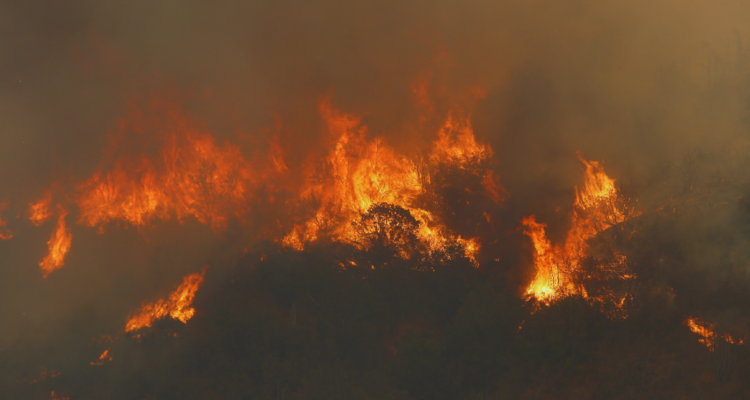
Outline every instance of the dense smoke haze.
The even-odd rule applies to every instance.
[[[454,133],[474,128],[469,145],[480,155],[474,160],[426,161],[425,171],[446,171],[445,185],[462,183],[470,164],[478,180],[443,198],[469,199],[441,215],[427,195],[403,195],[412,203],[378,200],[346,211],[360,215],[372,205],[398,204],[380,211],[421,226],[434,217],[441,229],[418,233],[418,239],[451,242],[475,269],[520,301],[551,301],[527,289],[541,263],[526,217],[533,214],[553,245],[563,242],[586,208],[576,194],[584,191],[587,160],[597,161],[625,199],[608,231],[599,228],[586,236],[589,262],[603,246],[615,245],[643,286],[677,291],[676,311],[667,318],[689,334],[681,319],[693,314],[736,336],[746,335],[750,293],[749,179],[750,127],[750,1],[603,1],[337,1],[11,1],[3,0],[0,4],[0,217],[0,238],[0,273],[0,390],[34,398],[85,399],[107,397],[107,392],[82,392],[92,375],[107,340],[138,346],[122,329],[146,305],[169,297],[187,276],[208,267],[194,306],[196,318],[205,317],[221,303],[234,307],[225,287],[255,267],[254,260],[298,264],[338,258],[319,255],[339,241],[362,251],[378,245],[350,239],[368,230],[366,217],[356,223],[310,233],[305,214],[309,192],[325,203],[310,166],[347,144],[340,137],[358,144],[355,131],[395,154],[390,170],[402,171],[408,160],[434,160],[440,153],[438,132],[454,120]],[[101,200],[86,193],[120,167],[128,173],[143,159],[163,160],[170,145],[187,155],[158,129],[195,132],[197,159],[210,151],[218,155],[213,168],[243,182],[229,191],[203,196],[221,203],[181,213],[179,204],[139,224],[121,215],[91,212]],[[98,386],[141,385],[121,398],[172,398],[147,379],[131,378],[152,362],[143,351],[126,373],[110,373]],[[62,220],[72,239],[64,263],[45,271],[39,267]],[[312,292],[300,292],[309,305],[284,300],[267,307],[271,313],[294,306],[294,315],[325,308]],[[30,207],[50,193],[50,215],[37,225],[30,220]],[[254,289],[285,292],[270,271]],[[457,398],[474,398],[493,378],[481,378]],[[681,261],[656,273],[643,266],[666,261],[668,252]],[[282,398],[281,383],[275,391],[225,398]],[[456,306],[485,301],[470,288],[472,295],[456,295]],[[408,398],[431,398],[406,384],[394,384]],[[629,303],[635,289],[611,289],[621,305]],[[549,309],[522,318],[532,332]],[[563,395],[527,391],[524,398],[570,398]],[[441,321],[423,330],[442,340]],[[413,249],[403,244],[393,254],[406,260]],[[175,325],[161,328],[190,331],[172,315]],[[665,222],[660,213],[671,210],[676,216]],[[580,296],[593,300],[592,286]],[[737,374],[749,369],[740,358]],[[453,138],[446,155],[460,146]],[[311,393],[291,386],[290,393]]]

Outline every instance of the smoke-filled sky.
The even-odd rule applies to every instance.
[[[141,301],[164,293],[204,264],[230,259],[240,245],[198,223],[166,223],[142,233],[135,228],[112,229],[104,236],[89,228],[73,227],[73,248],[64,268],[44,280],[38,270],[53,223],[35,229],[24,219],[27,206],[54,182],[76,181],[88,177],[102,160],[101,154],[131,98],[161,91],[174,91],[186,99],[187,114],[204,124],[217,139],[239,145],[248,157],[266,150],[266,139],[277,130],[292,174],[311,153],[328,144],[318,109],[320,96],[331,96],[333,105],[344,112],[361,115],[370,133],[405,151],[435,133],[420,131],[419,110],[413,88],[425,84],[435,110],[443,111],[459,105],[471,113],[477,139],[492,146],[497,160],[496,172],[507,191],[505,230],[515,231],[521,216],[534,212],[559,231],[581,177],[577,151],[590,160],[604,160],[608,175],[643,192],[686,152],[697,149],[706,153],[742,152],[749,145],[750,101],[746,77],[750,70],[750,6],[747,1],[592,1],[294,1],[215,2],[138,0],[118,2],[84,1],[2,1],[0,5],[0,199],[10,204],[3,214],[15,237],[0,244],[0,349],[23,340],[54,344],[53,327],[62,326],[68,332],[115,331]]]

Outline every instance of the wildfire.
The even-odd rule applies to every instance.
[[[727,333],[720,336],[715,333],[715,325],[698,319],[690,316],[684,323],[693,332],[698,334],[702,337],[699,341],[711,349],[714,349],[718,339],[722,339],[728,343],[732,344],[741,345],[744,343],[744,339],[736,339]]]
[[[141,310],[127,322],[125,330],[127,332],[135,331],[147,327],[151,327],[156,320],[169,316],[184,323],[193,317],[195,310],[192,305],[195,294],[202,284],[207,267],[204,267],[200,273],[195,273],[184,277],[182,284],[173,292],[169,295],[168,299],[160,299],[156,302],[142,305]]]
[[[52,192],[48,190],[44,197],[35,203],[32,203],[29,207],[29,220],[36,226],[40,226],[46,222],[52,215],[51,209],[52,199]]]
[[[58,223],[48,243],[48,254],[42,261],[40,265],[44,278],[48,277],[50,273],[60,268],[64,265],[64,260],[66,255],[70,249],[72,236],[66,226],[65,219],[67,213],[64,208],[59,207]]]
[[[112,361],[112,357],[109,354],[109,350],[107,349],[102,353],[97,361],[94,361],[90,363],[93,366],[99,366],[103,365],[106,361]]]
[[[300,203],[318,203],[312,217],[296,224],[290,233],[283,238],[284,245],[300,250],[323,234],[329,235],[336,240],[357,243],[357,231],[353,227],[353,221],[376,204],[386,203],[406,209],[418,222],[418,238],[433,251],[443,248],[448,241],[455,240],[463,246],[467,256],[473,258],[480,248],[478,240],[455,237],[439,222],[431,212],[415,204],[418,197],[428,190],[431,177],[430,171],[443,164],[452,164],[460,168],[492,159],[491,147],[476,143],[470,122],[449,116],[438,132],[429,155],[425,159],[417,160],[398,154],[380,138],[370,139],[359,117],[335,110],[328,99],[323,99],[318,107],[332,137],[336,138],[325,158],[309,163],[306,172],[307,177],[300,192]],[[484,170],[482,185],[487,195],[498,204],[503,200],[504,190],[489,170]]]
[[[123,221],[135,226],[144,226],[156,220],[166,220],[174,216],[180,221],[192,217],[218,231],[225,229],[231,216],[241,219],[247,214],[257,186],[273,174],[282,173],[287,169],[276,142],[272,141],[267,167],[255,169],[237,147],[226,143],[218,145],[211,134],[203,126],[183,115],[179,102],[169,99],[154,99],[145,110],[134,105],[130,113],[120,120],[118,131],[112,136],[100,169],[77,186],[78,223],[103,230],[106,224],[115,221]],[[127,154],[124,143],[141,150],[135,154]],[[158,149],[155,154],[150,154],[147,149]]]
[[[604,230],[640,214],[630,207],[615,186],[615,181],[607,176],[600,162],[584,160],[579,153],[578,158],[584,165],[584,186],[580,189],[575,187],[576,198],[570,215],[571,225],[563,244],[553,246],[547,238],[545,232],[546,224],[537,223],[534,215],[527,216],[522,221],[525,234],[531,238],[535,248],[535,258],[536,276],[527,289],[526,293],[540,301],[549,302],[567,293],[576,293],[588,297],[586,292],[574,279],[575,273],[581,269],[580,260],[586,256],[587,245],[586,241]],[[624,256],[618,254],[618,262],[624,265]]]

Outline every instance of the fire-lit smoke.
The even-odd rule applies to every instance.
[[[167,96],[153,98],[146,106],[133,101],[127,113],[119,121],[117,131],[110,136],[109,144],[104,150],[100,166],[90,177],[75,184],[73,189],[63,197],[65,204],[58,204],[58,226],[49,242],[49,253],[41,264],[45,277],[63,266],[65,255],[69,250],[72,237],[65,224],[68,207],[77,207],[77,223],[105,232],[107,226],[124,224],[140,228],[173,218],[181,222],[188,218],[193,218],[218,232],[226,229],[231,217],[244,223],[260,185],[271,186],[270,180],[287,171],[277,140],[271,139],[268,153],[261,162],[254,163],[245,158],[239,148],[228,143],[217,145],[213,136],[198,123],[185,116],[178,101]],[[29,220],[39,227],[52,216],[53,200],[52,189],[48,189],[43,197],[29,206]]]
[[[243,155],[238,147],[229,144],[217,145],[213,136],[198,124],[185,116],[178,103],[165,99],[155,99],[145,111],[137,107],[119,122],[119,131],[112,136],[101,168],[76,187],[79,212],[78,222],[103,231],[108,223],[121,221],[138,227],[174,217],[181,221],[188,217],[192,217],[218,231],[225,229],[230,218],[247,216],[257,183],[262,180],[264,171],[257,171]],[[143,151],[128,155],[124,146],[140,144]],[[149,146],[157,149],[153,155],[146,152]]]
[[[48,277],[52,272],[62,267],[66,256],[71,246],[72,236],[66,225],[65,219],[68,213],[61,205],[58,209],[58,221],[55,229],[51,237],[48,242],[48,253],[42,261],[40,265],[44,278]]]
[[[136,331],[143,328],[151,327],[154,322],[167,316],[185,323],[195,315],[195,309],[191,306],[197,290],[202,286],[206,269],[205,266],[200,273],[191,274],[185,277],[181,285],[165,299],[160,299],[155,302],[144,304],[138,312],[128,320],[125,328],[125,332],[129,332]]]
[[[43,198],[29,206],[29,219],[36,227],[40,226],[46,222],[52,215],[51,206],[52,208],[52,191],[47,191]]]
[[[4,210],[8,207],[9,203],[7,202],[0,202],[0,240],[6,240],[12,238],[13,235],[7,227],[7,222],[1,215]]]
[[[615,185],[615,181],[607,176],[600,162],[584,160],[579,153],[579,160],[585,165],[583,188],[574,187],[576,195],[572,210],[569,215],[570,225],[564,244],[553,246],[547,238],[545,231],[546,224],[536,222],[535,215],[529,215],[522,220],[525,234],[531,238],[535,248],[534,261],[536,272],[534,278],[525,292],[540,301],[549,302],[567,294],[576,294],[588,297],[586,291],[576,278],[581,269],[581,261],[586,256],[587,246],[586,241],[603,231],[640,214],[629,205],[629,200],[622,195]],[[621,265],[625,265],[625,256],[619,255],[616,262]]]

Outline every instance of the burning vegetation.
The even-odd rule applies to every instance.
[[[660,58],[672,36],[698,37],[672,28],[704,26],[691,20],[670,23],[672,3],[641,18],[625,0],[607,6],[586,0],[572,8],[565,2],[477,2],[428,8],[392,3],[298,4],[246,2],[230,7],[240,22],[224,27],[227,11],[190,4],[171,14],[144,2],[123,15],[144,15],[142,23],[89,23],[121,6],[110,4],[60,25],[46,19],[59,12],[0,6],[12,28],[29,25],[41,32],[18,36],[32,42],[53,35],[58,41],[42,46],[70,56],[68,65],[44,58],[7,57],[18,71],[3,70],[0,113],[19,134],[2,142],[0,164],[20,170],[0,176],[0,227],[0,298],[0,319],[11,322],[0,333],[0,397],[24,399],[388,399],[397,400],[750,398],[750,272],[750,140],[750,51],[740,38],[735,57],[712,52],[707,67],[678,52],[705,45],[681,42],[676,58]],[[54,65],[30,82],[12,77],[34,65]],[[132,39],[115,44],[94,26],[121,32]],[[214,39],[199,28],[221,15]],[[60,87],[65,94],[50,100],[32,94]],[[161,14],[194,17],[184,21],[160,21]],[[174,29],[180,43],[172,43],[160,32]],[[232,38],[249,34],[259,36],[251,45]],[[668,27],[642,31],[652,18]],[[81,29],[88,38],[67,49]],[[136,59],[142,45],[149,62]]]
[[[57,182],[28,207],[28,219],[36,228],[57,220],[41,266],[43,278],[63,267],[73,239],[67,220],[103,235],[122,227],[133,227],[143,234],[172,219],[183,225],[190,219],[223,236],[230,228],[263,230],[269,236],[252,251],[245,247],[228,284],[201,306],[206,310],[195,329],[184,325],[196,316],[195,296],[204,282],[206,270],[185,276],[181,284],[164,298],[145,303],[128,317],[125,327],[91,365],[112,371],[132,363],[125,348],[165,340],[210,346],[202,329],[218,329],[231,336],[237,327],[220,327],[235,309],[263,327],[264,318],[276,318],[275,327],[312,344],[304,351],[325,352],[316,334],[335,342],[356,336],[356,345],[336,347],[336,357],[350,364],[364,358],[397,377],[382,390],[413,393],[416,398],[459,398],[472,386],[493,390],[493,379],[525,354],[553,346],[556,331],[574,341],[572,324],[587,326],[582,336],[593,341],[596,329],[627,328],[650,307],[664,307],[678,300],[679,280],[660,278],[655,266],[676,262],[670,254],[644,256],[642,250],[661,226],[687,223],[677,216],[677,209],[688,210],[696,196],[711,196],[692,184],[687,195],[670,198],[644,209],[604,170],[603,161],[591,161],[578,154],[583,174],[582,185],[573,187],[572,210],[567,214],[564,239],[556,244],[547,235],[548,226],[531,213],[520,218],[520,230],[531,244],[533,264],[517,267],[532,269],[529,279],[517,281],[517,288],[489,283],[512,271],[498,269],[500,232],[513,232],[512,225],[499,226],[509,193],[501,185],[492,148],[475,137],[469,114],[452,108],[440,117],[422,150],[401,153],[383,137],[372,135],[359,116],[338,111],[327,96],[317,106],[330,145],[302,162],[297,185],[278,132],[267,140],[266,150],[247,158],[238,145],[219,143],[203,125],[187,117],[179,101],[158,96],[148,102],[132,102],[109,139],[98,167],[88,178],[71,183]],[[717,326],[688,316],[684,323],[710,351],[714,375],[723,382],[735,371],[736,348],[745,337],[717,332]],[[298,394],[322,390],[309,382],[272,373],[280,383],[257,392],[283,397],[287,387]],[[285,350],[268,343],[269,348],[242,349],[242,358],[271,351],[278,359]],[[288,214],[258,219],[254,207],[282,208]],[[334,364],[320,372],[342,380],[347,372]],[[216,349],[226,359],[220,368],[232,369],[237,355]],[[415,368],[430,371],[428,377],[412,377]],[[275,317],[262,316],[269,300]],[[417,91],[419,105],[427,101],[425,91]],[[241,299],[238,305],[222,303],[223,299]],[[251,333],[252,347],[263,341]],[[293,363],[311,363],[292,355]],[[572,362],[566,355],[554,362]],[[432,360],[429,367],[421,364],[426,357]],[[423,116],[420,127],[431,127]],[[457,371],[442,369],[455,363]],[[351,395],[356,389],[339,389]]]
[[[59,207],[58,212],[58,221],[55,229],[48,243],[48,253],[40,264],[44,279],[46,278],[54,271],[60,268],[64,265],[64,260],[66,255],[70,249],[72,236],[66,226],[65,217],[68,215],[64,208]]]
[[[182,284],[165,299],[160,299],[155,302],[144,304],[139,311],[128,320],[125,328],[125,332],[131,332],[139,330],[143,328],[151,327],[154,321],[164,318],[168,316],[174,319],[185,323],[194,316],[195,310],[192,305],[195,294],[202,284],[205,275],[206,267],[199,273],[195,273],[184,277]]]
[[[283,238],[283,245],[302,251],[306,245],[322,236],[367,247],[374,245],[372,236],[386,235],[384,239],[401,247],[398,253],[406,259],[411,256],[404,248],[411,239],[418,239],[432,253],[445,253],[446,246],[453,244],[460,247],[466,256],[473,260],[479,249],[478,238],[463,238],[450,232],[438,217],[436,208],[444,204],[436,204],[441,174],[448,170],[456,170],[466,174],[474,174],[481,183],[482,194],[490,198],[499,206],[506,194],[493,175],[490,165],[492,160],[492,151],[488,146],[477,143],[469,120],[457,120],[451,113],[439,130],[428,154],[420,157],[397,154],[382,138],[368,139],[367,129],[357,116],[344,114],[332,108],[329,98],[320,102],[320,112],[334,141],[327,156],[321,160],[311,160],[306,167],[305,179],[295,206],[312,205],[309,217],[295,223],[292,231]],[[404,231],[400,237],[389,237],[389,232]]]
[[[471,389],[500,390],[496,378],[518,363],[524,372],[537,368],[522,361],[525,353],[562,351],[558,358],[539,355],[541,362],[556,364],[574,362],[572,352],[586,352],[589,340],[610,347],[600,330],[632,328],[652,308],[666,310],[680,300],[681,281],[666,272],[680,259],[647,243],[668,239],[672,249],[684,243],[680,235],[657,236],[663,226],[675,233],[692,220],[687,217],[696,198],[727,195],[691,184],[689,191],[643,207],[605,172],[603,161],[591,161],[578,154],[583,174],[582,184],[572,189],[572,207],[565,220],[566,232],[559,243],[548,238],[548,226],[531,213],[521,217],[518,231],[503,215],[509,194],[499,181],[493,149],[476,137],[469,114],[456,107],[432,118],[440,121],[430,126],[424,116],[419,121],[430,140],[418,151],[400,151],[383,137],[371,134],[359,116],[337,110],[326,96],[317,105],[329,145],[301,162],[298,177],[285,156],[284,142],[278,132],[267,138],[266,150],[247,157],[238,145],[219,143],[204,125],[187,117],[179,100],[158,96],[147,102],[133,101],[110,137],[98,166],[88,178],[70,183],[56,182],[27,207],[28,222],[37,227],[56,221],[41,268],[44,279],[64,265],[73,241],[68,221],[102,235],[121,228],[133,227],[145,234],[171,219],[184,226],[190,219],[220,236],[232,229],[262,230],[268,237],[233,261],[232,279],[206,297],[196,318],[195,298],[204,281],[206,270],[185,276],[181,284],[164,298],[141,304],[96,360],[86,362],[102,371],[117,371],[133,363],[128,348],[158,342],[195,343],[222,358],[218,368],[225,373],[244,357],[259,363],[315,364],[304,353],[325,353],[349,366],[364,360],[395,378],[380,389],[391,394],[408,392],[415,398],[459,398],[471,395]],[[687,316],[683,323],[709,348],[714,377],[723,382],[733,375],[742,334],[718,333],[718,326]],[[284,397],[288,393],[329,393],[297,375],[270,369],[277,386],[255,382],[256,394]],[[529,241],[533,263],[502,270],[502,241],[514,237],[520,250]],[[221,331],[231,343],[251,341],[235,353],[212,344],[205,329]],[[323,380],[342,381],[353,379],[337,361],[319,370]],[[335,389],[352,395],[377,382],[362,378],[361,386]],[[518,269],[532,269],[527,278],[498,284],[500,276],[519,276]],[[276,333],[260,333],[238,323],[246,318]],[[258,218],[255,208],[281,209],[287,214]],[[303,353],[289,356],[288,341],[295,341]],[[652,362],[636,351],[632,363]],[[419,105],[429,101],[424,91],[417,91]],[[564,350],[555,350],[560,340],[571,342]],[[266,343],[277,334],[285,344]],[[540,385],[540,380],[528,378],[523,385]],[[195,328],[185,324],[194,317],[199,320]],[[252,364],[254,369],[272,368],[266,364]],[[730,202],[716,201],[717,211]],[[416,370],[427,371],[424,377],[413,376]],[[194,365],[199,374],[214,374]],[[189,359],[206,356],[190,353]]]
[[[584,184],[582,188],[575,187],[575,199],[572,210],[569,215],[570,227],[563,244],[553,246],[547,238],[545,232],[545,224],[537,222],[534,215],[529,215],[522,220],[523,232],[531,238],[535,248],[534,261],[536,274],[525,293],[540,301],[548,303],[570,294],[590,298],[581,279],[584,274],[601,274],[604,270],[615,271],[628,280],[636,278],[628,269],[626,256],[616,253],[611,262],[605,265],[595,265],[594,270],[585,271],[582,263],[588,255],[588,240],[607,230],[641,214],[630,205],[630,199],[626,198],[615,185],[615,181],[605,174],[602,162],[586,161],[579,153],[578,157],[584,166]],[[626,294],[616,302],[621,307],[627,299]]]

